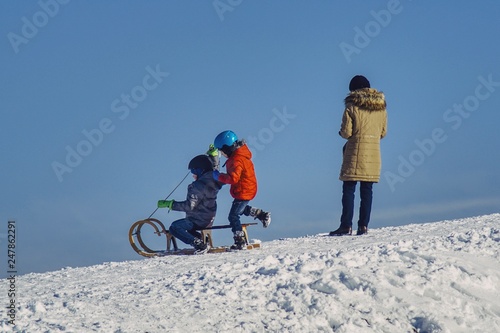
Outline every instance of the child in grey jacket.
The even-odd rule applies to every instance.
[[[188,187],[186,200],[182,201],[168,200],[158,200],[158,208],[167,208],[170,210],[186,212],[186,217],[172,222],[169,231],[172,235],[185,243],[194,246],[196,254],[206,253],[209,249],[208,245],[201,238],[201,233],[197,231],[211,226],[215,218],[217,207],[216,201],[218,192],[223,184],[213,179],[212,172],[214,167],[210,158],[206,155],[198,155],[191,160],[188,166],[195,180]]]

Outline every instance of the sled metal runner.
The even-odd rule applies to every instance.
[[[190,255],[195,254],[195,250],[191,248],[189,249],[179,249],[176,238],[168,231],[160,220],[153,218],[149,218],[144,220],[139,220],[132,225],[129,231],[129,241],[133,249],[139,254],[145,257],[152,257],[174,255]],[[166,235],[166,250],[153,250],[146,245],[142,237],[142,228],[146,225],[152,227],[157,236]],[[198,230],[195,230],[201,234],[202,240],[210,246],[208,253],[215,253],[228,252],[232,251],[228,246],[213,247],[212,230],[221,229],[227,229],[232,227],[229,225],[220,225]],[[251,250],[249,249],[261,248],[259,243],[248,243],[248,236],[247,227],[253,225],[257,225],[257,223],[246,223],[241,225],[245,235],[246,245],[246,249]]]

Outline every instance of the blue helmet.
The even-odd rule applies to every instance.
[[[238,141],[238,137],[237,136],[233,131],[230,130],[224,131],[217,135],[217,136],[214,141],[214,146],[219,149],[221,149],[225,146],[231,147],[235,144],[234,143]]]

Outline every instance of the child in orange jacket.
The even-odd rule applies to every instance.
[[[214,179],[222,183],[230,184],[230,193],[234,199],[228,218],[231,225],[235,243],[231,248],[234,249],[243,249],[247,242],[241,226],[240,217],[242,215],[251,216],[260,220],[263,224],[264,228],[267,228],[271,222],[271,218],[270,213],[248,205],[249,201],[253,199],[257,193],[257,182],[255,174],[253,162],[251,160],[252,154],[243,140],[239,140],[234,132],[230,131],[223,131],[214,139],[214,146],[222,152],[223,156],[227,158],[226,165],[226,169],[227,173],[221,173],[215,169],[213,172]]]

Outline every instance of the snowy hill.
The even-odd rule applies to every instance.
[[[30,274],[17,277],[17,309],[15,330],[8,323],[5,305],[0,308],[0,331],[46,332],[337,332],[500,332],[500,213],[486,216],[441,222],[375,229],[363,236],[327,237],[320,235],[264,242],[261,249],[233,253],[211,254],[200,256],[166,257],[124,262],[116,262],[81,268],[70,268],[43,274]],[[2,295],[8,294],[2,284]]]

